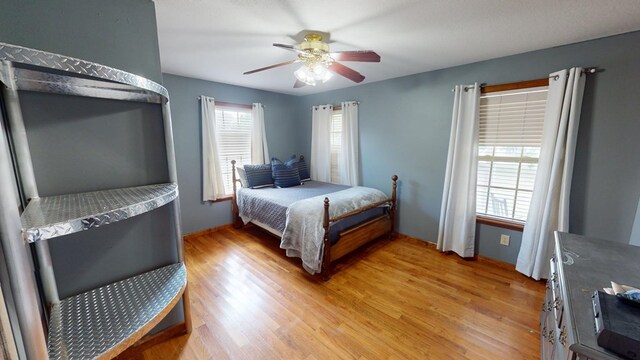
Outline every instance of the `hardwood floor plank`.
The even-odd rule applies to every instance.
[[[399,235],[395,240],[380,239],[360,251],[345,257],[336,264],[337,271],[330,281],[324,283],[303,271],[299,259],[286,258],[277,239],[254,227],[235,229],[229,227],[197,237],[192,237],[184,244],[191,292],[193,332],[143,350],[139,353],[127,352],[126,359],[424,359],[539,359],[538,317],[545,290],[544,284],[522,276],[511,266],[488,259],[464,260],[455,255],[439,253],[431,244]]]

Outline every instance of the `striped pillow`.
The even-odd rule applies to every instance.
[[[275,157],[272,157],[271,159],[272,173],[272,177],[276,178],[275,177],[275,173],[277,169],[281,169],[286,167],[284,167],[285,164],[287,168],[293,167],[289,164],[296,159],[296,155],[294,153],[289,159],[284,162]]]
[[[309,170],[305,161],[303,159],[295,163],[295,164],[299,172],[300,177],[302,181],[306,181],[311,180]]]
[[[247,182],[247,186],[251,188],[265,187],[269,186],[273,186],[272,170],[270,164],[263,164],[259,165],[245,165],[244,168],[246,174]]]
[[[296,168],[298,169],[299,175],[302,181],[306,181],[311,180],[310,177],[310,173],[308,168],[304,159],[297,160],[294,156],[292,158],[286,161],[285,165]]]
[[[297,168],[290,168],[282,167],[284,168],[279,168],[275,170],[275,174],[274,181],[276,187],[281,188],[296,186],[301,184],[300,177]]]

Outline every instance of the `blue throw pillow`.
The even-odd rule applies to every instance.
[[[302,181],[306,181],[311,180],[310,177],[310,173],[305,161],[304,158],[299,160],[295,158],[295,156],[285,162],[286,163],[284,164],[298,169],[299,175]]]
[[[253,188],[271,186],[273,185],[272,170],[270,164],[262,164],[260,165],[245,165],[244,168],[246,174],[247,182],[248,187]]]
[[[272,167],[274,165],[285,164],[282,161],[275,157],[272,157],[271,159],[271,163]]]
[[[300,185],[301,183],[298,171],[296,168],[289,168],[285,167],[275,170],[274,183],[276,187],[283,188],[295,186]]]
[[[311,180],[310,176],[310,172],[304,159],[302,159],[296,163],[296,166],[299,172],[300,177],[302,181],[306,181]]]
[[[292,168],[292,166],[288,164],[292,161],[296,159],[296,155],[294,153],[289,159],[284,162],[275,157],[272,157],[271,159],[272,173],[272,177],[275,178],[275,173],[277,169],[290,168]]]

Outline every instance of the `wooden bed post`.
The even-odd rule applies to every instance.
[[[391,229],[389,237],[391,239],[393,239],[393,235],[395,230],[396,212],[396,207],[397,195],[396,193],[398,176],[393,174],[392,179],[392,196],[391,194],[392,205],[390,213],[391,221]]]
[[[324,247],[323,252],[323,260],[321,266],[321,271],[320,273],[322,280],[326,281],[330,279],[331,275],[330,273],[331,271],[330,267],[331,265],[331,245],[329,237],[329,227],[330,223],[329,208],[329,198],[325,196],[324,203],[324,211],[323,224],[324,232],[323,243]]]
[[[236,161],[231,159],[232,171],[232,210],[233,220],[232,218],[234,228],[241,228],[242,224],[239,217],[239,212],[237,204],[236,191],[236,166],[235,168]]]

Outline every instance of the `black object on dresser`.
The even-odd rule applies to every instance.
[[[623,359],[619,355],[598,345],[595,327],[592,297],[595,291],[610,286],[611,281],[636,287],[640,286],[640,247],[567,233],[555,232],[555,252],[550,262],[550,277],[547,283],[547,291],[541,314],[541,359],[583,359],[604,360]]]
[[[640,307],[626,304],[619,300],[616,296],[610,295],[598,290],[592,295],[595,321],[595,328],[598,345],[617,353],[626,358],[634,360],[640,359]]]

